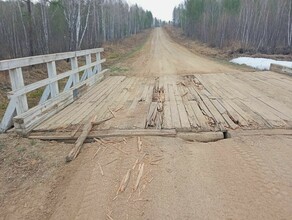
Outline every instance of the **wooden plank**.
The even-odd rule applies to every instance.
[[[165,129],[170,129],[174,128],[173,125],[171,114],[170,103],[170,101],[168,89],[168,84],[166,78],[167,77],[160,77],[159,82],[163,87],[165,91],[165,97],[164,108],[163,121],[162,128]]]
[[[1,122],[0,127],[0,133],[7,131],[8,129],[12,127],[13,123],[13,117],[16,116],[16,101],[15,99],[11,99],[6,110]]]
[[[184,94],[180,94],[177,87],[177,83],[173,84],[173,87],[176,101],[179,114],[181,124],[181,128],[184,129],[190,129],[191,127],[187,113],[181,97]]]
[[[61,126],[59,125],[65,126],[63,125],[68,126],[72,121],[78,114],[82,114],[83,112],[82,108],[84,107],[86,110],[86,106],[87,105],[83,106],[84,100],[87,102],[90,102],[95,99],[94,94],[102,95],[103,93],[103,88],[107,89],[106,88],[105,81],[112,80],[112,78],[104,80],[101,84],[100,84],[95,87],[93,87],[80,99],[53,117],[52,118],[41,125],[42,128],[48,128],[52,129]],[[79,110],[75,112],[75,113],[73,112],[77,109]],[[65,122],[68,121],[68,123]],[[39,126],[38,129],[40,128]]]
[[[193,110],[193,111],[195,115],[198,120],[199,124],[198,123],[199,127],[199,130],[202,131],[211,131],[213,130],[209,124],[209,122],[207,118],[208,117],[204,115],[201,110],[199,106],[197,101],[189,101],[189,104]]]
[[[81,99],[85,101],[81,103],[78,108],[77,108],[73,106],[71,107],[74,108],[78,109],[77,113],[72,109],[73,112],[70,114],[74,113],[70,117],[66,117],[65,120],[60,122],[64,125],[69,126],[67,125],[77,124],[83,121],[83,120],[87,121],[90,116],[91,118],[91,114],[97,114],[97,116],[99,116],[100,115],[96,113],[101,110],[97,109],[101,103],[106,104],[106,99],[111,93],[115,92],[115,89],[112,89],[121,86],[121,82],[126,78],[124,77],[115,77],[114,79],[114,83],[106,84],[104,82],[105,89],[99,93],[93,93],[91,101],[87,100],[85,96]],[[102,118],[98,117],[98,119]]]
[[[84,127],[81,134],[78,138],[76,142],[75,146],[70,152],[66,158],[66,162],[69,162],[75,159],[78,155],[79,154],[83,144],[87,138],[87,137],[91,130],[93,126],[93,124],[92,124],[95,120],[95,118],[94,118],[90,120]]]
[[[103,130],[108,129],[112,129],[119,128],[120,124],[124,123],[123,121],[129,111],[126,105],[126,102],[129,96],[131,95],[130,88],[135,85],[137,80],[139,80],[135,77],[130,77],[132,78],[127,78],[126,83],[123,87],[122,92],[120,92],[109,106],[109,108],[113,110],[114,111],[119,109],[119,111],[114,113],[118,116],[112,120],[105,123],[97,128]],[[104,113],[100,115],[100,118],[106,118],[111,116],[111,114],[109,111],[105,111]]]
[[[42,104],[50,98],[51,91],[50,90],[50,86],[46,86],[46,87],[40,99],[39,104]]]
[[[85,81],[80,83],[73,88],[67,92],[54,98],[49,100],[43,104],[35,107],[24,113],[14,118],[14,123],[17,128],[17,132],[21,134],[25,135],[29,132],[35,127],[55,114],[63,109],[74,101],[73,92],[74,88],[75,90],[77,86],[81,86],[84,85],[90,81],[92,79],[89,79]],[[101,81],[102,77],[100,77]]]
[[[263,118],[273,127],[286,127],[287,125],[282,119],[270,111],[270,108],[264,103],[260,102],[256,99],[254,98],[252,98],[248,100],[242,100],[243,103],[247,105],[251,109],[255,112],[259,114]]]
[[[239,124],[241,126],[246,126],[244,127],[248,126],[248,122],[237,112],[234,108],[225,101],[225,99],[219,99],[218,102],[226,109],[228,114],[230,118],[233,118],[233,122],[234,121],[238,122],[235,124]]]
[[[190,104],[189,99],[187,96],[188,92],[189,93],[185,86],[178,86],[178,88],[181,94],[183,94],[182,98],[186,113],[187,113],[188,118],[191,128],[199,129],[200,125],[200,124],[197,118],[195,113],[194,113],[193,109]],[[185,94],[187,95],[184,95]]]
[[[171,114],[172,122],[173,123],[172,126],[174,128],[181,128],[181,124],[179,115],[179,111],[178,110],[176,101],[173,86],[173,84],[168,84],[168,91],[170,102],[169,100]]]
[[[256,122],[257,126],[259,126],[261,128],[272,128],[273,126],[268,123],[260,114],[254,112],[250,107],[245,104],[240,100],[235,99],[233,100],[232,100],[245,114],[252,118],[253,121]]]
[[[164,110],[163,121],[162,128],[166,129],[170,129],[174,128],[173,125],[171,114],[170,103],[169,101],[165,101],[164,104]]]
[[[192,86],[188,86],[187,88],[191,94],[195,97],[195,99],[194,101],[190,101],[190,104],[194,112],[197,117],[200,124],[201,129],[204,131],[209,131],[215,129],[215,121],[212,114],[210,112],[202,100],[197,92]]]
[[[83,103],[82,100],[87,100],[85,101],[90,102],[95,98],[93,94],[97,94],[102,95],[105,88],[106,89],[107,88],[105,83],[108,81],[114,80],[115,79],[111,77],[106,79],[99,84],[94,87],[90,87],[92,88],[80,99],[82,101],[76,101],[71,105],[61,111],[48,120],[41,124],[36,128],[36,130],[40,130],[49,129],[53,130],[53,129],[61,126],[62,125],[63,126],[67,123],[63,123],[67,120],[71,120],[72,116],[72,114],[77,115],[75,114],[79,114],[83,113],[79,111],[74,113],[73,114],[74,109],[80,109],[81,111],[80,107]],[[100,82],[104,77],[100,76]],[[97,76],[96,74],[95,77]]]
[[[232,128],[234,130],[238,128],[240,127],[236,124],[235,125],[235,121],[234,121],[230,118],[228,113],[226,109],[217,101],[219,100],[210,100],[212,103],[216,108],[228,124],[230,128]]]
[[[99,138],[116,137],[124,137],[143,136],[153,136],[174,137],[178,134],[177,133],[175,129],[165,130],[144,129],[143,129],[137,129],[133,130],[105,130],[93,131],[86,137],[89,139]],[[71,132],[68,132],[61,135],[45,135],[44,133],[36,134],[38,133],[34,133],[28,137],[31,139],[50,140],[62,140],[60,141],[69,140],[73,140],[73,141],[77,139],[76,137],[72,137],[70,136]]]
[[[275,64],[271,64],[270,69],[270,70],[278,73],[283,74],[290,76],[292,76],[292,69],[287,67]]]
[[[54,54],[44,55],[29,57],[7,60],[0,61],[0,71],[3,71],[22,67],[31,66],[39,64],[46,63],[54,61],[69,59],[69,58],[76,57],[84,56],[88,54],[103,52],[105,50],[102,48],[98,48],[94,49],[86,50],[71,52],[58,53]]]

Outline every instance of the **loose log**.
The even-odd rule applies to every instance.
[[[75,159],[78,155],[79,154],[84,142],[85,141],[93,126],[94,125],[92,125],[96,118],[96,116],[86,124],[85,125],[81,134],[77,140],[76,143],[75,147],[74,147],[66,158],[66,162],[69,162]]]

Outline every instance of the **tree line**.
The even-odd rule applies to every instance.
[[[10,0],[4,1],[0,0],[0,43],[1,47],[0,54],[0,59],[8,58],[12,58],[67,51],[99,47],[103,42],[120,39],[137,33],[154,25],[159,25],[160,21],[153,17],[152,13],[136,5],[130,5],[126,2],[122,0],[40,0],[36,1],[26,0]]]
[[[292,0],[186,0],[178,6],[173,9],[173,21],[174,25],[182,28],[187,36],[188,36],[206,43],[212,46],[221,47],[232,46],[256,52],[271,53],[281,52],[282,53],[291,53],[292,39]]]

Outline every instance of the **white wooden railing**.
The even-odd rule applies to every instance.
[[[0,125],[0,132],[4,132],[14,125],[17,131],[23,134],[27,134],[31,129],[57,112],[61,110],[74,101],[78,95],[80,88],[91,86],[102,78],[103,74],[106,70],[102,71],[101,63],[105,62],[105,58],[101,60],[101,53],[105,50],[101,48],[72,52],[52,54],[0,61],[0,71],[9,71],[12,91],[7,94],[10,101]],[[25,85],[22,70],[23,67],[35,66],[33,65],[46,64],[48,76],[46,79],[27,85]],[[28,93],[41,88],[45,88],[38,105],[30,109],[29,108],[27,97],[27,93]],[[71,65],[71,70],[63,73],[57,74],[56,65],[56,61],[64,60],[68,60],[69,58]],[[68,78],[63,91],[60,91],[58,81],[65,79]],[[85,66],[78,66],[78,57],[85,57]],[[92,55],[96,57],[96,61],[92,62]],[[80,73],[82,74],[80,78]]]

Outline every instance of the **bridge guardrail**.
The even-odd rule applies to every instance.
[[[106,60],[101,58],[101,53],[105,50],[102,48],[70,52],[45,55],[6,60],[0,61],[0,71],[9,71],[12,91],[8,93],[9,103],[0,125],[0,132],[4,132],[14,125],[17,131],[22,134],[25,134],[40,123],[52,115],[61,110],[76,99],[76,95],[81,87],[90,86],[100,80],[106,70],[102,71],[102,65]],[[47,68],[47,78],[25,86],[22,68],[37,65],[39,64],[46,64]],[[34,91],[41,88],[45,88],[43,92],[38,105],[30,109],[29,108],[27,97],[27,93]],[[71,70],[57,74],[56,61],[65,60],[70,59]],[[58,81],[65,79],[68,78],[62,91],[60,91]],[[81,66],[78,66],[78,57],[85,57],[85,65]],[[96,61],[92,62],[92,55],[96,57]]]

